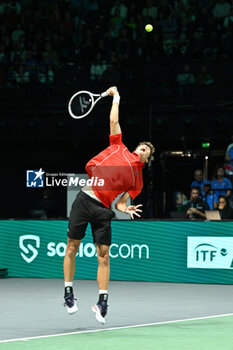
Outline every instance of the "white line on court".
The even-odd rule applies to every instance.
[[[55,334],[49,335],[37,336],[22,338],[13,339],[5,340],[1,340],[0,343],[12,342],[19,341],[25,341],[35,339],[47,338],[54,337],[72,335],[78,334],[91,333],[107,331],[125,329],[150,326],[168,324],[176,323],[189,321],[193,321],[207,319],[224,317],[229,316],[233,316],[233,312],[228,314],[224,314],[208,316],[193,318],[184,319],[167,321],[157,322],[153,323],[141,324],[125,326],[113,327],[112,328],[98,329],[91,330],[81,331],[66,333]]]

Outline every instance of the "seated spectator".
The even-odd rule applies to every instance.
[[[91,30],[87,30],[85,35],[85,39],[83,44],[81,52],[82,58],[84,61],[90,58],[91,57],[93,57],[93,51],[94,43],[93,32]]]
[[[26,59],[27,53],[27,51],[26,50],[21,48],[20,42],[17,42],[14,46],[12,50],[11,49],[10,58],[10,62],[17,65],[24,63]]]
[[[61,16],[60,11],[58,6],[54,6],[53,11],[52,9],[49,15],[49,19],[50,27],[53,32],[57,30],[56,29],[60,24],[61,20]]]
[[[17,14],[15,15],[19,15],[21,11],[21,7],[20,3],[15,1],[16,0],[12,0],[8,1],[6,6],[11,12]]]
[[[147,18],[149,21],[149,19],[153,19],[157,18],[158,13],[158,9],[154,4],[152,0],[147,0],[146,7],[144,7],[142,12],[143,16]]]
[[[33,56],[31,50],[27,51],[26,62],[26,70],[29,74],[30,76],[30,80],[33,81],[37,80],[37,65],[38,63],[36,58],[34,57]]]
[[[231,7],[229,3],[225,0],[219,0],[216,4],[213,9],[213,14],[216,19],[220,19],[224,17],[228,16]]]
[[[226,166],[225,167],[226,174],[231,175],[233,175],[233,135],[231,138],[232,143],[228,145],[225,155]]]
[[[18,84],[26,84],[30,82],[30,76],[28,71],[26,71],[23,65],[20,65],[17,69],[13,70],[13,76],[15,80]]]
[[[4,68],[3,61],[0,60],[0,88],[4,87],[5,83],[5,72]]]
[[[117,0],[115,4],[111,10],[110,12],[111,16],[115,16],[116,14],[117,9],[119,10],[119,14],[120,16],[123,20],[126,19],[128,11],[127,7],[125,5],[122,0]]]
[[[109,52],[108,48],[105,47],[105,41],[102,39],[101,39],[97,42],[96,46],[95,51],[96,49],[96,54],[101,54],[101,56],[105,58],[107,60],[109,60]]]
[[[6,5],[4,1],[5,0],[1,0],[0,3],[0,16],[4,14]]]
[[[162,28],[163,38],[165,41],[169,40],[174,41],[176,39],[177,35],[177,22],[175,18],[168,18],[164,21],[162,21]]]
[[[225,177],[224,176],[224,169],[223,167],[219,167],[217,170],[217,177],[216,179],[212,181],[212,188],[217,196],[219,196],[221,195],[229,197],[231,193],[232,188],[232,184],[230,180]]]
[[[197,28],[203,32],[204,32],[204,30],[207,24],[209,15],[209,11],[207,7],[201,7],[200,12],[197,17],[196,25],[197,23]]]
[[[117,8],[115,12],[115,14],[112,18],[111,16],[110,22],[113,22],[118,29],[120,29],[121,28],[123,23],[123,19],[120,15],[120,10]]]
[[[200,190],[200,192],[203,197],[205,196],[204,185],[207,184],[208,184],[208,180],[203,179],[203,173],[201,169],[196,169],[194,172],[194,177],[195,181],[192,182],[190,187],[192,188],[194,187],[198,187]]]
[[[114,69],[112,64],[108,64],[107,67],[107,68],[103,73],[101,79],[104,83],[109,84],[112,82],[118,83],[119,82],[121,77],[119,72],[116,65],[115,67],[114,65]]]
[[[30,23],[29,23],[26,31],[25,32],[26,42],[30,45],[31,45],[33,41],[34,42],[35,35],[37,31],[36,32],[36,27],[34,23],[32,22]]]
[[[107,66],[105,62],[103,62],[101,54],[97,54],[95,62],[94,61],[90,68],[90,79],[93,81],[101,80],[103,72],[106,70]]]
[[[85,36],[85,26],[83,23],[79,23],[77,27],[74,31],[73,35],[72,40],[77,50],[78,49],[80,51],[84,42]],[[59,43],[58,38],[56,34],[54,34],[52,40],[53,44],[53,48],[54,46],[57,51],[59,48]],[[54,45],[54,43],[55,41],[56,45]],[[56,39],[56,40],[53,39],[57,38]]]
[[[137,21],[135,17],[131,16],[130,15],[129,20],[127,24],[127,26],[131,31],[131,36],[130,34],[131,39],[133,39],[135,41],[137,37],[138,22]]]
[[[118,67],[118,69],[121,67],[120,62],[120,58],[117,52],[115,51],[113,51],[111,52],[110,61],[113,66],[114,68],[114,66]]]
[[[221,35],[220,39],[220,43],[221,47],[222,58],[226,58],[228,57],[230,58],[232,54],[233,50],[232,43],[233,42],[232,29],[228,29]]]
[[[175,205],[177,213],[178,212],[183,212],[184,209],[188,202],[188,199],[184,193],[180,191],[176,191],[174,194]]]
[[[164,0],[160,2],[160,5],[158,9],[158,13],[161,14],[162,18],[166,19],[167,18],[171,16],[173,10],[171,4],[170,6],[167,0]]]
[[[44,65],[40,65],[38,75],[38,81],[42,84],[46,84],[47,80],[46,73],[46,66]]]
[[[203,36],[204,34],[207,40],[207,44],[208,43],[208,39],[210,35],[210,33],[216,30],[216,24],[213,16],[209,15],[211,16],[208,16],[207,21],[205,23],[204,22],[202,27],[203,31]]]
[[[226,28],[233,29],[233,8],[231,8],[230,11],[229,15],[224,19],[224,27]]]
[[[131,17],[138,18],[139,12],[135,3],[136,2],[131,2],[129,5],[128,17],[130,18]]]
[[[201,219],[205,219],[206,218],[205,211],[208,210],[209,210],[209,206],[207,202],[205,202],[201,199],[200,198],[200,191],[199,187],[193,187],[191,190],[191,195],[190,200],[185,208],[186,213],[187,217],[191,220]]]
[[[184,71],[182,73],[178,73],[177,78],[177,83],[180,85],[193,85],[194,83],[194,76],[191,72],[190,74],[190,69],[189,65],[185,65],[184,67]]]
[[[179,25],[177,38],[179,42],[180,46],[180,50],[181,52],[183,51],[187,52],[189,45],[188,39],[190,36],[190,28],[187,19],[184,17],[179,20]]]
[[[112,37],[110,32],[106,32],[104,36],[104,46],[107,52],[108,52],[107,55],[108,61],[113,51],[114,53],[116,45],[116,40]]]
[[[65,14],[64,22],[63,23],[65,31],[71,35],[74,28],[74,21],[70,13],[70,12],[67,11]]]
[[[129,57],[131,50],[131,46],[129,38],[128,29],[126,28],[122,28],[119,33],[119,37],[116,46],[116,50],[119,55],[125,57]]]
[[[0,45],[0,61],[3,67],[4,66],[7,64],[7,55],[5,47],[2,45]]]
[[[97,0],[89,0],[89,12],[92,12],[97,13],[97,12],[99,9],[99,1]]]
[[[40,62],[40,65],[42,65],[46,67],[46,66],[51,65],[51,67],[54,63],[53,59],[48,52],[47,53],[46,51],[42,53],[42,58]]]
[[[182,19],[187,17],[187,12],[186,14],[187,9],[183,1],[181,0],[176,0],[174,3],[174,10],[176,17],[181,19],[182,17]]]
[[[146,44],[144,47],[144,55],[148,58],[154,60],[152,61],[162,62],[164,59],[165,55],[164,51],[163,46],[161,35],[157,32],[156,32],[152,35],[154,36],[149,36],[148,35]]]
[[[191,45],[190,45],[192,52],[192,57],[196,59],[198,59],[202,57],[203,50],[204,46],[204,39],[202,33],[199,31],[195,31],[192,36]]]
[[[47,71],[47,84],[53,84],[54,80],[54,72],[51,65],[49,65]]]
[[[11,39],[13,43],[17,42],[22,35],[24,35],[24,29],[23,31],[22,27],[20,23],[18,23],[16,29],[14,30],[13,31],[11,35]]]
[[[19,46],[18,46],[22,51],[25,50],[27,44],[26,41],[25,35],[24,35],[20,36],[20,37],[18,41]]]
[[[207,72],[207,68],[206,65],[202,65],[201,69],[201,73],[197,76],[196,83],[198,85],[210,85],[214,84],[214,81],[210,74]]]
[[[229,205],[228,200],[225,196],[221,195],[220,195],[218,199],[219,199],[218,208],[220,215],[221,219],[233,219],[233,208]]]
[[[204,195],[203,200],[208,203],[210,210],[213,210],[217,208],[218,204],[218,196],[212,191],[211,186],[211,181],[207,180],[203,187],[204,189]]]
[[[204,58],[208,60],[208,59],[213,60],[215,60],[219,51],[219,47],[220,45],[218,35],[216,30],[213,30],[207,38],[206,43],[206,47],[204,50]]]
[[[109,24],[108,29],[111,35],[111,36],[113,39],[118,38],[119,34],[119,26],[115,23],[112,21],[110,21]]]
[[[50,65],[47,66],[42,64],[40,67],[38,75],[38,81],[43,84],[47,84],[48,85],[53,84],[54,80],[54,72],[52,66]]]
[[[10,41],[10,36],[8,32],[7,26],[5,25],[1,25],[0,23],[0,37],[1,45],[3,45],[8,48],[10,47],[11,39]]]

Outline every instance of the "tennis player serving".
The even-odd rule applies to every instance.
[[[149,142],[142,142],[138,145],[133,153],[130,153],[126,146],[122,142],[122,138],[121,129],[119,123],[119,110],[120,96],[115,86],[106,91],[109,96],[113,96],[113,101],[110,114],[110,146],[105,149],[89,161],[85,167],[89,177],[97,177],[104,180],[104,186],[100,186],[84,187],[78,194],[72,205],[69,221],[68,232],[68,240],[64,264],[65,292],[65,305],[69,314],[75,313],[78,309],[73,292],[73,281],[75,270],[75,258],[81,242],[85,235],[86,227],[90,222],[94,243],[96,244],[98,264],[97,281],[99,288],[99,299],[92,309],[98,322],[105,325],[105,317],[107,313],[108,291],[108,287],[110,271],[109,258],[109,251],[111,243],[111,221],[115,214],[109,208],[116,197],[120,194],[122,195],[116,204],[116,208],[120,211],[129,214],[132,218],[141,216],[141,205],[131,205],[127,207],[126,202],[131,196],[133,199],[141,192],[143,185],[142,174],[142,170],[154,152],[154,146]]]

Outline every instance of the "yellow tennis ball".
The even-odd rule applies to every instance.
[[[147,32],[151,32],[153,30],[153,26],[151,24],[147,24],[145,27],[145,29]]]

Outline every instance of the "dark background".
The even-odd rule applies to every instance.
[[[174,208],[173,197],[174,191],[181,190],[188,196],[194,169],[203,168],[205,155],[209,156],[209,177],[210,181],[216,167],[223,164],[225,151],[231,139],[233,122],[232,78],[233,74],[232,53],[232,25],[224,22],[229,15],[219,18],[213,15],[217,1],[187,1],[185,6],[176,1],[159,1],[154,3],[158,13],[156,19],[142,14],[147,5],[138,1],[117,1],[116,8],[123,4],[129,10],[125,19],[110,14],[115,2],[99,1],[9,1],[0,1],[0,24],[1,35],[0,40],[0,133],[1,189],[0,218],[26,218],[32,216],[30,212],[42,198],[42,190],[26,188],[26,169],[41,169],[47,172],[84,172],[86,162],[101,150],[108,146],[110,98],[102,100],[87,118],[75,120],[70,117],[67,110],[68,101],[74,92],[85,89],[97,94],[116,84],[121,95],[120,118],[124,144],[132,151],[139,141],[149,140],[155,145],[156,153],[150,167],[145,169],[143,193],[135,200],[144,204],[144,218],[166,218],[170,209]],[[50,192],[53,209],[51,217],[66,217],[66,189],[54,189]],[[178,83],[177,78],[187,64],[195,82],[182,85]],[[168,151],[190,151],[191,157],[170,157]],[[24,73],[28,71],[28,83],[19,78],[19,68],[22,64]],[[13,40],[12,34],[16,28],[24,33],[17,40]],[[102,67],[102,74],[92,74],[92,66],[98,65]],[[154,31],[148,34],[143,27],[148,23],[153,23]],[[209,150],[201,149],[202,142],[210,142]],[[174,24],[169,31],[166,25],[169,18]],[[47,78],[52,70],[54,76],[51,81]],[[207,67],[203,74],[203,66]]]

